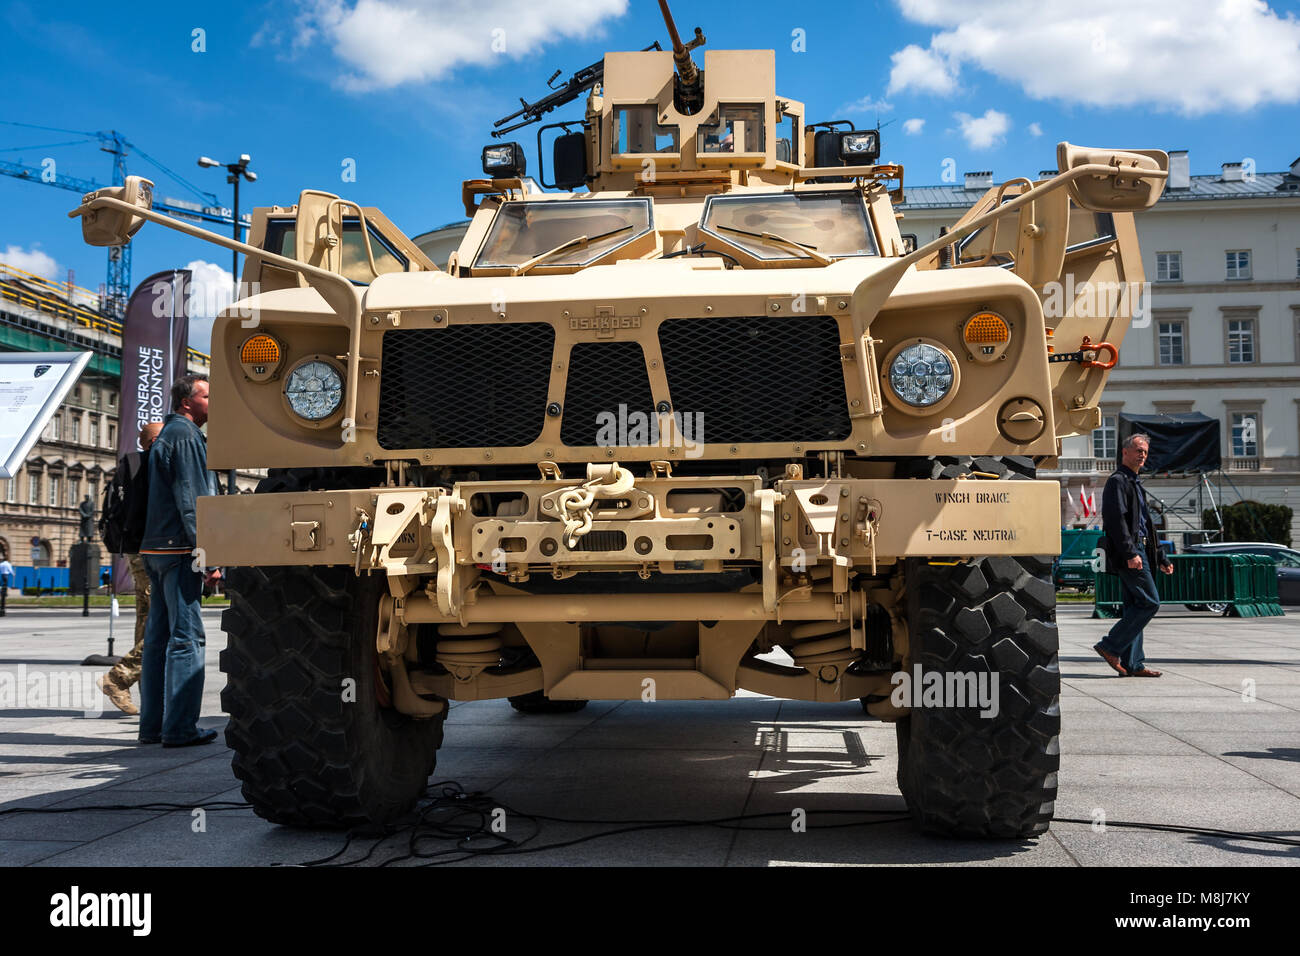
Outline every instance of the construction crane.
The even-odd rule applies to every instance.
[[[126,157],[129,149],[198,196],[201,202],[195,203],[167,198],[153,200],[152,208],[165,214],[193,221],[204,221],[232,226],[234,222],[231,209],[220,206],[216,195],[197,188],[140,149],[115,130],[88,132],[0,120],[0,125],[12,126],[78,135],[81,139],[64,142],[4,148],[0,152],[70,146],[94,141],[113,157],[112,186],[123,186],[127,174]],[[131,249],[129,245],[109,247],[104,310],[110,317],[122,320],[131,290]],[[0,173],[31,182],[53,186],[84,194],[103,188],[103,184],[90,180],[67,176],[57,171],[57,165],[48,160],[37,167],[0,160]],[[241,228],[247,226],[247,217],[242,217]]]

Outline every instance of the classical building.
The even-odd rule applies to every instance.
[[[1076,518],[1064,493],[1077,502],[1081,487],[1099,492],[1116,459],[1117,419],[1120,412],[1144,414],[1198,411],[1220,421],[1223,468],[1199,487],[1193,478],[1150,479],[1146,485],[1169,506],[1168,530],[1175,533],[1200,527],[1200,507],[1246,499],[1291,506],[1296,513],[1292,539],[1300,542],[1300,158],[1285,172],[1261,173],[1242,163],[1224,163],[1219,174],[1190,176],[1188,153],[1173,151],[1168,187],[1155,207],[1135,217],[1146,278],[1151,284],[1150,318],[1131,327],[1104,395],[1102,426],[1090,435],[1065,440],[1058,471],[1047,473],[1063,481],[1063,524]],[[900,228],[923,244],[937,237],[941,227],[952,225],[994,182],[991,172],[967,173],[961,185],[908,187]]]
[[[58,284],[0,263],[0,351],[90,351],[93,356],[14,478],[0,480],[0,552],[18,567],[66,567],[70,547],[79,539],[79,503],[89,494],[98,514],[102,491],[116,467],[120,400],[121,358],[121,325],[100,313],[94,292]],[[208,356],[190,349],[189,370],[206,373],[210,364]],[[240,487],[250,486],[256,478],[240,473]]]

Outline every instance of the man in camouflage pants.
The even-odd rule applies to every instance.
[[[140,711],[131,698],[130,687],[140,681],[144,634],[150,606],[150,583],[143,559],[138,553],[126,554],[134,584],[135,604],[135,631],[133,649],[100,679],[100,687],[113,705],[126,714],[135,715]],[[142,451],[147,451],[162,430],[162,422],[153,422],[142,427],[140,434],[140,444]]]

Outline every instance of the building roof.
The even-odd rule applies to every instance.
[[[1262,173],[1254,175],[1253,181],[1224,181],[1221,176],[1214,174],[1190,176],[1190,187],[1180,189],[1166,188],[1158,203],[1228,199],[1265,199],[1292,198],[1300,200],[1300,179],[1288,173]],[[903,210],[931,208],[967,208],[984,195],[987,189],[966,189],[962,184],[925,186],[906,186],[905,191],[906,202],[897,207]]]

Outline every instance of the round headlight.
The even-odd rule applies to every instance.
[[[309,359],[296,366],[287,376],[284,393],[289,406],[295,414],[310,422],[318,422],[327,418],[337,410],[341,402],[343,393],[341,374],[332,365],[317,359]]]
[[[891,388],[901,400],[912,407],[923,408],[935,405],[947,396],[954,384],[954,370],[951,360],[936,347],[926,344],[916,344],[903,349],[894,359],[890,366],[889,377]]]

